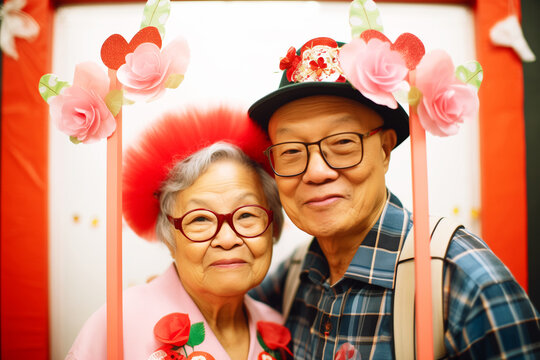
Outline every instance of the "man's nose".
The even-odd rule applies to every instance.
[[[305,172],[302,176],[302,180],[307,183],[315,183],[319,184],[336,179],[339,175],[338,171],[330,167],[325,160],[321,151],[320,147],[316,146],[312,146],[310,150],[309,155],[307,167]]]

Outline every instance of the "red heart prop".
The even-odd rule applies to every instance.
[[[390,49],[399,52],[402,56],[406,63],[407,68],[410,70],[414,70],[426,52],[423,44],[419,38],[410,33],[404,33],[400,35],[394,43],[393,43],[382,33],[376,30],[370,29],[362,32],[360,36],[366,43],[370,40],[374,38],[391,44]]]
[[[374,38],[381,40],[381,41],[391,43],[391,41],[381,32],[376,30],[370,29],[364,31],[360,34],[360,38],[362,38],[366,43],[370,40]]]
[[[414,35],[410,33],[402,33],[391,46],[390,48],[401,53],[406,63],[407,68],[410,70],[414,70],[425,54],[425,49],[423,44],[419,38]]]
[[[101,57],[104,64],[109,68],[117,71],[119,67],[124,64],[126,55],[134,51],[140,44],[149,42],[156,44],[160,49],[162,45],[161,36],[157,28],[152,26],[148,26],[143,28],[138,32],[134,36],[129,43],[119,34],[115,34],[106,39],[101,48]]]

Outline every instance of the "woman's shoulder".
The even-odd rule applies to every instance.
[[[129,342],[134,339],[142,344],[137,344],[136,348],[147,344],[143,341],[137,340],[143,338],[148,339],[149,347],[154,346],[153,326],[166,311],[170,312],[180,307],[185,300],[181,295],[174,267],[165,270],[165,272],[149,282],[133,286],[123,291],[123,315],[124,341]],[[106,335],[107,313],[106,304],[104,304],[88,318],[81,329],[66,359],[90,359],[95,360],[106,359]]]

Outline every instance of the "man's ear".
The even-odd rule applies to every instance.
[[[396,145],[397,141],[397,136],[395,130],[391,129],[384,129],[381,138],[381,146],[385,171],[385,173],[388,169],[390,160],[391,152]]]

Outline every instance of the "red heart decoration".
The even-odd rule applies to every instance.
[[[381,41],[391,43],[391,41],[381,32],[376,30],[370,29],[364,31],[360,34],[360,38],[362,38],[366,43],[370,40],[374,38],[381,40]]]
[[[410,33],[402,33],[391,46],[390,48],[401,53],[406,63],[407,68],[410,70],[414,70],[425,54],[425,49],[423,44],[419,38],[414,35]]]
[[[391,44],[390,49],[399,52],[402,56],[406,63],[407,68],[410,70],[414,70],[426,52],[423,44],[419,38],[410,33],[404,33],[400,35],[394,43],[393,43],[382,33],[376,30],[370,29],[362,32],[360,36],[366,43],[370,40],[374,38]]]
[[[129,43],[119,34],[115,34],[106,39],[101,48],[101,57],[104,64],[109,68],[117,71],[119,67],[124,64],[126,55],[134,51],[140,44],[149,42],[156,44],[160,49],[162,45],[161,36],[157,28],[152,26],[148,26],[143,28],[138,32],[134,36]]]

